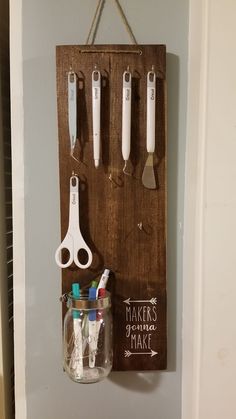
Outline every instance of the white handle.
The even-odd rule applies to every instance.
[[[131,85],[132,79],[131,74],[128,70],[123,73],[123,90],[122,113],[122,155],[124,160],[127,161],[129,160],[131,140],[131,96],[132,92]]]
[[[76,234],[79,227],[79,180],[78,176],[74,175],[70,177],[70,195],[69,216],[69,222],[68,231],[72,233]]]
[[[73,238],[67,233],[64,239],[60,245],[57,249],[55,255],[55,260],[57,265],[61,268],[66,268],[70,266],[73,262]],[[63,263],[62,260],[62,252],[63,250],[67,250],[69,253],[69,258],[67,262]]]
[[[154,153],[155,149],[155,116],[156,94],[156,76],[154,72],[150,71],[147,76],[147,131],[146,136],[147,134],[146,141],[147,149],[148,153]]]
[[[92,72],[92,107],[93,129],[93,147],[94,159],[95,167],[99,167],[100,153],[100,123],[101,101],[101,76],[100,71],[96,70]]]
[[[68,113],[69,127],[69,131],[71,147],[71,152],[73,152],[75,146],[77,134],[77,78],[76,73],[72,72],[71,70],[68,74]]]
[[[84,269],[88,268],[91,264],[93,259],[91,250],[87,245],[82,235],[80,230],[79,215],[79,178],[74,175],[70,179],[70,199],[69,218],[68,235],[71,235],[73,238],[73,254],[74,262],[79,268]],[[78,254],[79,250],[83,249],[87,254],[88,258],[87,262],[83,264],[79,262]]]

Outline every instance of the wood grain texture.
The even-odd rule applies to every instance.
[[[153,370],[166,368],[167,349],[166,334],[166,104],[165,94],[166,52],[164,45],[103,45],[85,46],[57,46],[57,81],[59,144],[61,211],[61,234],[64,239],[68,225],[69,201],[69,179],[73,171],[78,174],[81,180],[80,199],[80,221],[82,233],[93,254],[93,264],[88,270],[82,270],[73,266],[62,271],[62,292],[69,292],[72,282],[78,280],[82,287],[88,287],[91,281],[100,275],[105,266],[114,272],[109,283],[112,294],[114,325],[114,370]],[[146,145],[146,78],[153,65],[157,75],[156,132],[155,173],[158,185],[156,190],[145,189],[141,182],[142,172],[147,158]],[[132,74],[132,119],[131,160],[134,172],[134,177],[124,176],[121,148],[122,76],[128,65]],[[101,119],[102,135],[102,164],[96,170],[93,161],[91,76],[95,63],[101,72],[102,80],[102,114]],[[78,76],[78,139],[75,151],[75,156],[82,161],[79,165],[70,156],[70,146],[68,126],[67,95],[67,75],[71,66]],[[142,332],[138,331],[132,332],[133,337],[127,337],[130,326],[141,326],[150,327],[157,329]],[[157,297],[157,304],[133,302],[129,305],[123,302],[129,298],[136,300],[147,300]],[[109,179],[110,173],[119,186],[114,185]],[[81,53],[85,50],[98,50],[103,52]],[[139,222],[143,222],[143,231],[138,228]],[[158,353],[152,357],[150,349]],[[110,54],[110,50],[123,52]],[[136,50],[141,50],[142,54],[134,54]],[[145,340],[144,334],[152,334]],[[133,352],[130,356],[125,351]]]

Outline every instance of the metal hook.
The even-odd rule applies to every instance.
[[[153,73],[155,68],[153,64],[152,66],[152,71]]]
[[[137,225],[140,231],[144,230],[143,229],[143,222],[142,221],[137,224]]]
[[[130,173],[126,170],[127,166],[127,160],[125,160],[125,163],[123,168],[123,172],[125,175],[132,176],[132,173]]]
[[[70,154],[73,159],[78,163],[80,164],[81,163],[74,155],[74,149],[70,151],[72,152]]]
[[[70,68],[70,70],[68,74],[69,74],[70,78],[70,82],[73,83],[75,82],[75,77],[76,79],[77,75],[73,69],[71,65]]]
[[[151,225],[145,222],[144,225],[142,221],[140,221],[137,225],[138,229],[147,235],[151,235],[153,231],[153,229]]]
[[[111,173],[110,172],[109,179],[111,182],[112,183],[116,186],[117,186],[116,183],[113,178]]]
[[[109,178],[110,182],[116,187],[121,187],[123,184],[122,180],[121,180],[118,176],[119,182],[115,181],[112,175],[112,173],[110,173]]]
[[[69,298],[68,293],[65,293],[61,295],[59,299],[61,302],[65,302],[66,303],[67,302]]]
[[[78,177],[78,174],[74,172],[74,169],[72,172],[72,178],[74,176]]]

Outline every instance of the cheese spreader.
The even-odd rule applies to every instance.
[[[154,171],[153,157],[155,150],[155,120],[156,98],[156,76],[153,70],[147,73],[147,116],[146,139],[146,144],[148,155],[142,176],[142,182],[145,187],[149,189],[156,189],[156,181]]]

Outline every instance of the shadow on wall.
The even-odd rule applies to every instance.
[[[178,226],[177,206],[178,192],[177,188],[178,184],[178,158],[179,140],[178,136],[179,122],[179,57],[171,53],[167,53],[167,141],[168,195],[167,230],[168,234],[167,243],[167,307],[168,329],[168,354],[167,371],[172,372],[176,371],[177,363],[176,355],[177,341],[177,318],[182,314],[177,312],[177,279],[181,282],[181,278],[177,278],[177,230]],[[162,376],[165,372],[160,371],[134,372],[126,371],[128,372],[112,372],[108,378],[115,384],[136,392],[147,393],[153,392],[161,383]],[[181,340],[181,325],[178,332]]]

